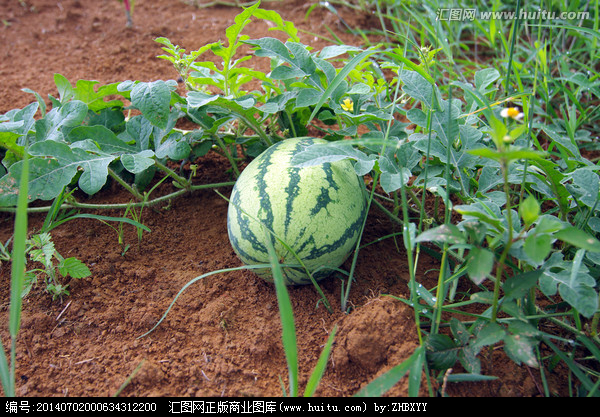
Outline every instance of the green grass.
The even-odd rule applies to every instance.
[[[428,376],[441,382],[446,370],[459,361],[468,374],[452,377],[451,381],[482,380],[480,359],[488,346],[500,345],[513,361],[538,368],[543,381],[557,360],[565,362],[573,376],[569,392],[573,395],[598,396],[599,303],[598,299],[600,235],[599,208],[598,153],[583,153],[598,149],[600,88],[598,58],[598,2],[539,1],[534,3],[487,1],[477,3],[477,11],[512,11],[589,12],[589,18],[575,21],[436,19],[437,11],[463,8],[454,2],[331,1],[327,8],[336,13],[343,6],[378,16],[380,27],[353,29],[359,42],[377,34],[394,52],[383,59],[388,68],[405,69],[418,74],[402,80],[407,105],[396,112],[414,123],[415,133],[411,137],[423,154],[426,166],[412,172],[420,186],[399,184],[383,202],[394,202],[395,209],[383,211],[403,226],[405,248],[410,269],[411,298],[403,301],[416,308],[418,331],[426,349],[427,362],[419,361],[421,351],[389,372],[398,381],[413,366],[429,368]],[[440,268],[437,285],[427,289],[414,273],[423,242],[437,245]],[[442,202],[445,212],[429,229],[423,227],[432,219],[423,209],[427,198]],[[522,120],[503,119],[498,110],[510,104],[522,108]],[[479,131],[485,140],[478,146],[469,147],[469,126]],[[462,322],[444,319],[450,312],[471,315],[473,320]],[[465,294],[457,294],[458,282],[469,278],[474,288]],[[471,155],[480,157],[475,171],[459,161]],[[452,225],[449,215],[454,211],[462,215],[463,221]],[[556,333],[545,333],[545,322],[560,326]],[[456,117],[449,98],[459,100],[460,108]],[[550,346],[554,354],[541,356],[541,345]],[[420,211],[410,210],[420,196]],[[472,313],[472,306],[481,306],[484,313]],[[435,135],[452,146],[441,146]],[[375,183],[383,173],[374,172]],[[389,380],[375,386],[391,386]],[[451,204],[450,196],[460,203]]]
[[[27,226],[28,222],[27,213],[27,204],[28,158],[25,156],[24,173],[21,179],[19,196],[15,220],[14,237],[11,258],[12,259],[9,316],[9,320],[8,324],[10,339],[9,358],[7,358],[4,347],[0,340],[0,347],[3,353],[0,356],[0,377],[5,396],[13,398],[16,394],[16,383],[15,378],[16,358],[17,338],[20,328],[22,300],[21,293],[24,285],[25,275],[25,250],[27,235]]]

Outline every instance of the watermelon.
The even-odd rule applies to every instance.
[[[345,261],[356,245],[366,212],[366,202],[364,182],[356,173],[350,159],[301,168],[293,166],[291,162],[293,156],[313,144],[327,142],[323,139],[309,138],[294,138],[281,141],[270,147],[256,158],[242,171],[233,188],[229,203],[227,221],[229,239],[234,250],[245,265],[269,264],[269,259],[266,239],[270,238],[281,265],[286,285],[301,285],[311,283],[307,269],[316,281],[326,278]],[[269,282],[274,281],[270,268],[252,269],[259,276]],[[265,228],[272,232],[265,234]]]

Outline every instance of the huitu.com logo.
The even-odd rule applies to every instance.
[[[589,19],[589,11],[574,11],[562,12],[543,10],[527,11],[529,10],[521,10],[517,13],[516,11],[480,11],[475,8],[439,8],[436,12],[436,20],[445,21],[502,20],[516,20],[514,19],[525,20],[582,20]]]

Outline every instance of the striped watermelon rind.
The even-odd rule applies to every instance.
[[[326,143],[324,139],[308,138],[295,138],[285,140],[273,145],[252,161],[242,172],[233,188],[228,209],[227,223],[230,242],[238,257],[247,265],[269,264],[266,236],[271,236],[275,251],[282,265],[282,271],[287,285],[301,285],[311,283],[307,268],[316,281],[326,278],[347,259],[357,243],[366,213],[366,203],[364,182],[356,173],[350,159],[301,168],[292,166],[291,159],[295,154],[316,143]],[[271,267],[252,270],[258,275],[269,282],[273,281]],[[266,234],[265,227],[272,233]]]

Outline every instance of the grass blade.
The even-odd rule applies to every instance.
[[[147,232],[152,232],[149,228],[141,223],[129,218],[123,217],[114,217],[84,213],[80,213],[69,217],[61,221],[56,223],[57,226],[67,221],[79,218],[96,219],[96,220],[109,222],[110,221],[125,223],[129,224],[137,228],[137,229],[141,229]]]
[[[425,354],[425,350],[422,344],[413,353],[410,357],[400,364],[391,369],[379,377],[372,381],[365,387],[354,395],[358,397],[380,397],[392,388],[406,373],[412,369],[413,365],[417,362],[423,361],[423,357]]]
[[[267,268],[271,265],[267,264],[257,264],[255,265],[245,265],[237,267],[227,268],[219,270],[212,271],[201,275],[196,277],[185,284],[176,295],[163,315],[155,325],[149,330],[145,333],[138,337],[138,339],[146,336],[155,330],[162,322],[166,317],[174,305],[177,300],[187,288],[198,281],[214,274],[230,272],[246,269],[262,269]]]
[[[549,338],[545,338],[544,342],[560,357],[587,390],[589,391],[593,391],[596,389],[594,384],[571,358],[563,352],[556,346],[550,342]]]
[[[11,381],[9,367],[7,359],[4,353],[0,357],[0,378],[4,392],[5,392],[6,396],[10,396],[10,391]],[[5,352],[4,347],[2,343],[0,337],[0,347],[2,350],[2,352]]]
[[[477,374],[467,373],[461,373],[459,374],[449,374],[445,380],[448,382],[472,382],[489,381],[496,380],[499,378],[495,376]]]
[[[10,364],[10,370],[3,346],[0,340],[0,345],[3,353],[0,358],[0,376],[5,394],[11,397],[15,396],[15,372],[16,350],[16,340],[20,327],[22,303],[21,293],[23,286],[25,271],[25,250],[27,234],[28,217],[27,216],[28,192],[29,162],[27,152],[24,152],[23,167],[19,192],[15,222],[12,258],[11,283],[11,291],[9,317],[9,330],[11,341],[11,346],[10,353],[11,357]]]
[[[307,397],[313,396],[324,373],[329,357],[335,336],[337,330],[337,326],[335,326],[329,337],[325,346],[313,371],[305,389],[304,396]]]
[[[408,395],[411,397],[418,397],[420,389],[421,383],[421,377],[422,377],[425,360],[425,350],[421,349],[417,355],[411,368],[409,373],[408,388]]]
[[[281,267],[273,245],[271,234],[265,226],[265,235],[274,281],[280,313],[282,328],[282,340],[288,366],[289,376],[289,393],[291,397],[296,397],[298,393],[298,366],[296,332],[292,307],[288,292],[285,284]]]

